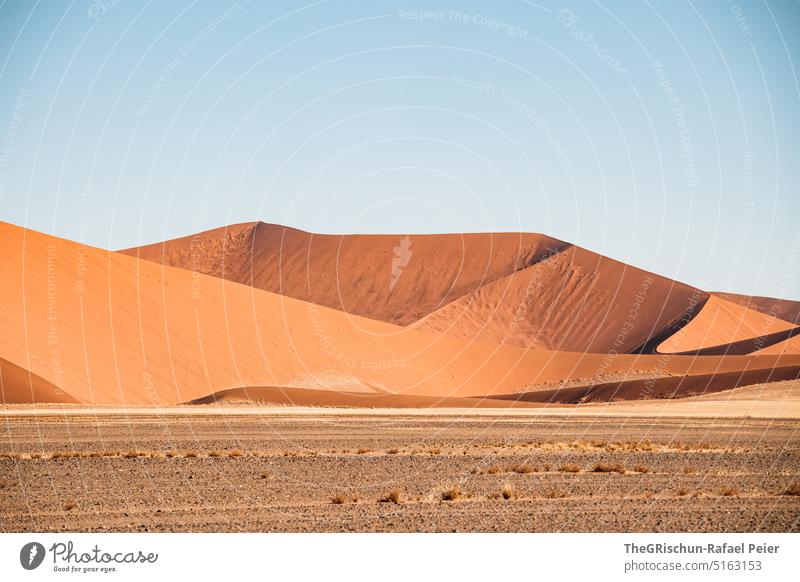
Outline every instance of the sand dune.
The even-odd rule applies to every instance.
[[[240,224],[199,233],[195,235],[119,252],[148,260],[212,275],[350,313],[397,324],[406,325],[482,285],[534,264],[542,258],[567,246],[561,241],[539,234],[375,235],[320,235],[286,227],[258,222]]]
[[[716,295],[712,295],[691,322],[658,346],[658,351],[662,353],[684,353],[717,348],[714,354],[727,353],[738,355],[755,352],[777,342],[785,340],[795,327],[792,323],[776,318],[725,299]]]
[[[494,342],[556,350],[604,353],[612,352],[631,353],[642,347],[647,341],[678,322],[689,319],[707,297],[704,293],[685,285],[629,266],[578,247],[572,247],[551,256],[530,267],[483,286],[471,294],[440,309],[417,324],[419,328],[434,332],[485,339]]]
[[[76,402],[98,405],[167,405],[188,402],[251,387],[270,386],[304,398],[314,394],[311,390],[340,394],[342,406],[355,399],[380,398],[399,406],[426,405],[433,399],[455,399],[558,390],[559,385],[596,385],[631,378],[713,374],[800,366],[800,355],[775,355],[711,357],[605,354],[529,349],[500,344],[488,333],[478,337],[393,324],[363,317],[220,278],[81,245],[0,222],[0,267],[3,271],[0,353],[4,402]],[[505,268],[525,273],[525,264],[575,254],[570,246],[548,257],[534,235],[529,241],[529,257],[522,263],[515,253],[493,254],[489,266],[501,285]],[[653,284],[652,298],[686,300],[687,289]],[[445,288],[431,285],[419,297],[450,296]],[[584,278],[612,281],[615,276],[602,268]],[[569,262],[561,264],[566,281],[581,280],[581,272],[569,271]],[[607,296],[590,294],[589,305],[608,306]],[[677,306],[669,317],[652,318],[654,328],[683,311]],[[363,295],[360,278],[355,279],[350,297]],[[414,276],[421,281],[428,276],[422,266]],[[600,325],[588,309],[579,314]],[[625,312],[611,306],[607,310],[613,317]],[[318,402],[335,403],[339,397],[326,396]],[[588,335],[569,336],[585,342]]]
[[[768,297],[752,296],[729,293],[713,292],[714,295],[726,300],[781,320],[798,325],[800,325],[800,301],[793,301]]]

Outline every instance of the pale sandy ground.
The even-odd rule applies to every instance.
[[[798,401],[796,381],[683,401],[523,410],[377,410],[242,406],[151,409],[6,409],[0,412],[0,531],[800,531],[800,418],[785,415]],[[724,411],[715,418],[679,414],[688,405],[707,413]],[[396,490],[400,503],[379,501]],[[443,500],[443,493],[458,488],[456,500]],[[778,403],[751,400],[758,397],[781,399]],[[595,472],[598,465],[615,469],[610,472]]]
[[[213,416],[231,414],[241,415],[306,416],[334,417],[343,415],[368,417],[403,416],[452,416],[496,418],[513,417],[517,418],[558,416],[571,417],[680,418],[748,418],[800,419],[800,381],[786,381],[748,386],[722,392],[676,400],[651,400],[575,405],[551,405],[534,408],[499,409],[495,408],[420,408],[416,409],[380,408],[336,408],[297,406],[266,406],[248,403],[217,405],[180,406],[159,408],[145,407],[89,407],[54,405],[10,405],[0,408],[0,416],[59,416],[64,414],[86,416],[117,415],[174,416]]]

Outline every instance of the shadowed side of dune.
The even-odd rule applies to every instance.
[[[410,234],[317,234],[279,225],[256,222],[226,226],[186,237],[119,251],[142,259],[218,277],[349,313],[400,325],[407,325],[485,284],[533,264],[568,245],[562,241],[540,234],[518,233]]]
[[[79,401],[50,382],[31,372],[4,359],[0,358],[0,404],[78,403]]]
[[[286,387],[257,386],[228,389],[220,391],[201,398],[195,399],[186,404],[203,405],[218,403],[232,404],[237,403],[255,403],[302,406],[372,408],[482,408],[538,407],[542,405],[527,401],[511,402],[503,399],[466,397],[438,397],[384,393],[349,392]]]
[[[493,395],[494,399],[543,403],[575,404],[589,402],[608,402],[622,400],[667,399],[694,396],[727,390],[753,384],[800,379],[800,365],[782,367],[719,373],[653,378],[591,385],[577,387],[502,395]]]

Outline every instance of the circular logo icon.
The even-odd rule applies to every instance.
[[[46,552],[44,546],[37,542],[29,542],[23,546],[20,552],[20,562],[23,568],[30,570],[36,569],[44,560]]]

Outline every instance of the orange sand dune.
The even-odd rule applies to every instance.
[[[784,354],[789,355],[796,354],[800,354],[800,327],[794,329],[798,331],[798,333],[789,339],[779,342],[764,348],[753,353],[760,355],[777,355]]]
[[[530,350],[422,331],[361,317],[218,278],[81,245],[0,222],[0,268],[5,275],[0,295],[4,308],[0,313],[0,359],[37,377],[30,401],[60,397],[97,405],[166,405],[187,402],[226,390],[250,386],[272,386],[351,393],[407,395],[456,398],[531,391],[561,381],[603,382],[603,378],[618,378],[629,373],[662,375],[707,374],[800,365],[800,356],[710,357],[592,354]],[[17,371],[3,375],[3,396],[7,402],[27,398]],[[48,397],[48,384],[60,392]]]
[[[429,235],[317,235],[276,225],[246,223],[122,252],[157,262],[210,274],[303,300],[384,321],[406,325],[427,316],[418,326],[422,329],[490,342],[558,350],[633,353],[652,337],[691,318],[707,296],[703,292],[542,235],[517,233]]]
[[[674,325],[689,320],[707,297],[703,292],[682,284],[641,270],[577,247],[550,256],[532,266],[485,285],[469,295],[441,308],[418,323],[420,329],[495,342],[555,350],[631,353],[643,346],[648,340]]]
[[[745,307],[713,294],[702,308],[699,314],[688,324],[658,346],[658,351],[662,353],[687,353],[722,346],[720,353],[724,353],[726,346],[739,343],[738,349],[729,349],[726,353],[737,354],[755,352],[773,343],[787,339],[787,335],[791,334],[795,326],[790,323]]]
[[[212,275],[350,313],[402,325],[408,324],[482,285],[524,268],[567,246],[561,241],[537,234],[374,235],[320,235],[286,227],[258,222],[233,225],[177,239],[120,252],[148,260]]]
[[[800,325],[800,301],[793,301],[766,297],[742,295],[730,293],[715,292],[712,294],[721,298],[767,315],[793,324]]]

